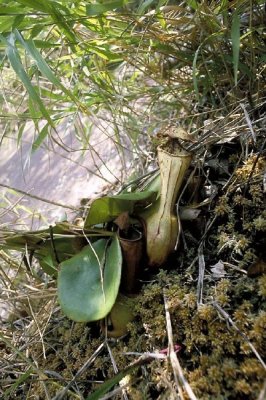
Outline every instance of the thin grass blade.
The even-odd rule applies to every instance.
[[[237,12],[234,12],[232,19],[231,36],[232,41],[233,61],[234,77],[234,81],[235,85],[237,85],[237,81],[238,69],[239,61],[240,41],[240,18]]]

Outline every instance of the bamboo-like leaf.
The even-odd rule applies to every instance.
[[[3,5],[5,6],[0,5],[0,12],[1,16],[5,15],[9,15],[13,16],[17,14],[18,12],[18,8],[15,6],[9,6]]]
[[[55,23],[60,27],[61,27],[64,33],[70,42],[71,43],[76,43],[76,37],[71,28],[66,21],[61,11],[65,13],[69,14],[68,8],[64,7],[58,2],[55,3],[51,1],[43,0],[17,0],[17,2],[25,6],[31,7],[35,10],[41,11],[50,15]]]
[[[34,142],[32,146],[32,152],[35,152],[40,146],[47,136],[49,132],[49,124],[45,124],[45,125],[41,130],[39,134]]]
[[[188,3],[188,4],[192,9],[196,10],[198,7],[198,1],[196,0],[189,0]]]
[[[39,96],[33,86],[28,75],[27,74],[23,66],[20,58],[19,53],[15,45],[15,38],[12,32],[7,39],[2,35],[0,33],[0,40],[6,44],[6,53],[12,67],[24,85],[30,96],[33,101],[38,104],[40,110],[51,126],[54,127],[53,121],[52,121],[48,112]]]
[[[35,126],[36,130],[40,129],[38,127],[39,120],[41,119],[42,115],[42,114],[39,109],[38,104],[35,104],[37,103],[33,101],[31,97],[29,97],[28,104],[28,108],[30,116]],[[40,96],[39,89],[39,87],[37,86],[33,86],[38,96]]]
[[[234,77],[234,81],[235,85],[237,85],[237,81],[238,67],[239,61],[240,41],[240,18],[236,10],[233,14],[232,20],[231,35],[232,43],[233,59]]]
[[[154,1],[155,0],[146,0],[142,2],[142,5],[141,3],[137,11],[138,14],[144,14],[146,10]]]
[[[161,7],[168,3],[168,0],[159,0],[157,3],[156,7],[156,11],[159,11],[160,7]]]
[[[21,142],[21,140],[25,127],[26,123],[24,122],[20,125],[17,137],[17,145],[19,146]]]
[[[36,48],[47,49],[53,49],[61,46],[60,45],[60,44],[55,43],[47,41],[39,40],[34,40],[34,46],[35,44]]]
[[[108,1],[104,1],[103,4],[98,3],[92,4],[87,4],[86,7],[86,14],[89,16],[96,15],[94,16],[99,15],[111,10],[121,7],[124,5],[124,0],[114,0]]]
[[[98,320],[104,318],[111,310],[115,302],[118,292],[121,277],[122,255],[118,239],[114,237],[109,247],[109,240],[105,239],[101,239],[92,244],[87,245],[81,252],[68,260],[61,263],[58,278],[58,294],[59,302],[64,313],[71,319],[78,322],[85,322]]]
[[[41,73],[52,83],[58,87],[71,99],[75,102],[78,102],[78,99],[63,85],[62,85],[60,81],[55,75],[41,55],[40,53],[35,46],[33,40],[29,40],[25,41],[20,33],[19,33],[16,29],[15,34],[17,38],[21,43],[26,50],[36,63]]]
[[[11,29],[15,20],[15,17],[9,16],[1,16],[0,27],[0,31],[3,32],[9,32]]]

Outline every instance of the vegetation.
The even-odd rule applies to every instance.
[[[63,123],[72,122],[75,128],[75,136],[85,157],[90,149],[91,128],[97,119],[112,126],[111,138],[124,165],[130,156],[131,166],[112,191],[91,204],[79,226],[75,221],[68,221],[40,231],[19,232],[11,226],[1,228],[1,288],[9,317],[2,322],[1,345],[2,398],[77,399],[123,398],[128,399],[263,399],[266,393],[265,336],[265,225],[265,31],[266,10],[263,0],[208,1],[128,1],[124,0],[92,1],[16,0],[8,2],[0,1],[1,113],[2,142],[6,135],[13,135],[19,146],[31,120],[35,129],[32,154],[42,147],[58,145],[67,153],[68,149],[58,132]],[[58,272],[59,300],[66,315],[78,322],[72,322],[57,308],[56,279]],[[102,276],[99,259],[104,259],[106,276]],[[172,157],[187,156],[183,164]],[[86,287],[95,288],[95,299]],[[2,204],[3,214],[7,205],[3,195]],[[22,264],[17,250],[24,252]],[[157,152],[161,179],[157,173]]]

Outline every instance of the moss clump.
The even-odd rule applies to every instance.
[[[134,335],[128,340],[131,347],[138,336],[139,350],[147,349],[151,351],[160,350],[163,346],[167,346],[167,337],[163,304],[163,291],[169,300],[170,311],[174,333],[174,342],[182,346],[179,357],[187,378],[196,395],[200,399],[231,399],[246,395],[248,399],[256,399],[266,376],[264,368],[256,357],[243,337],[223,320],[210,302],[197,307],[194,288],[188,285],[188,282],[173,274],[165,274],[160,272],[158,282],[144,288],[135,309],[137,317],[143,323],[135,326]],[[266,356],[265,349],[265,312],[257,311],[252,302],[239,297],[239,293],[249,281],[248,289],[243,297],[252,296],[258,292],[259,282],[240,275],[236,282],[228,279],[222,279],[206,288],[206,297],[222,304],[225,310],[229,310],[230,316],[242,334],[249,338],[262,357]],[[149,379],[155,386],[162,367],[153,368]],[[161,383],[165,391],[168,386]],[[161,318],[158,317],[158,309],[161,314]],[[164,287],[167,282],[169,287]],[[258,297],[255,301],[261,301]]]
[[[218,200],[215,210],[218,219],[217,221],[219,225],[217,234],[218,248],[221,255],[234,262],[238,262],[239,267],[246,268],[254,261],[264,253],[265,242],[266,218],[266,213],[264,209],[263,176],[266,165],[266,161],[264,157],[257,157],[257,155],[251,155],[235,172],[233,181],[226,191]]]

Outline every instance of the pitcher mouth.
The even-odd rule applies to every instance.
[[[173,147],[169,149],[170,145],[169,143],[162,145],[158,146],[157,150],[158,154],[159,152],[167,154],[172,157],[178,158],[183,157],[191,157],[191,153],[186,150],[182,147],[181,147],[179,143],[173,143],[173,140],[171,140],[171,147]]]
[[[135,227],[131,227],[130,226],[129,231],[125,236],[125,234],[122,229],[119,228],[118,231],[118,235],[119,239],[129,243],[132,242],[136,242],[142,240],[143,236],[143,234],[140,230]],[[141,229],[141,226],[140,227]]]

